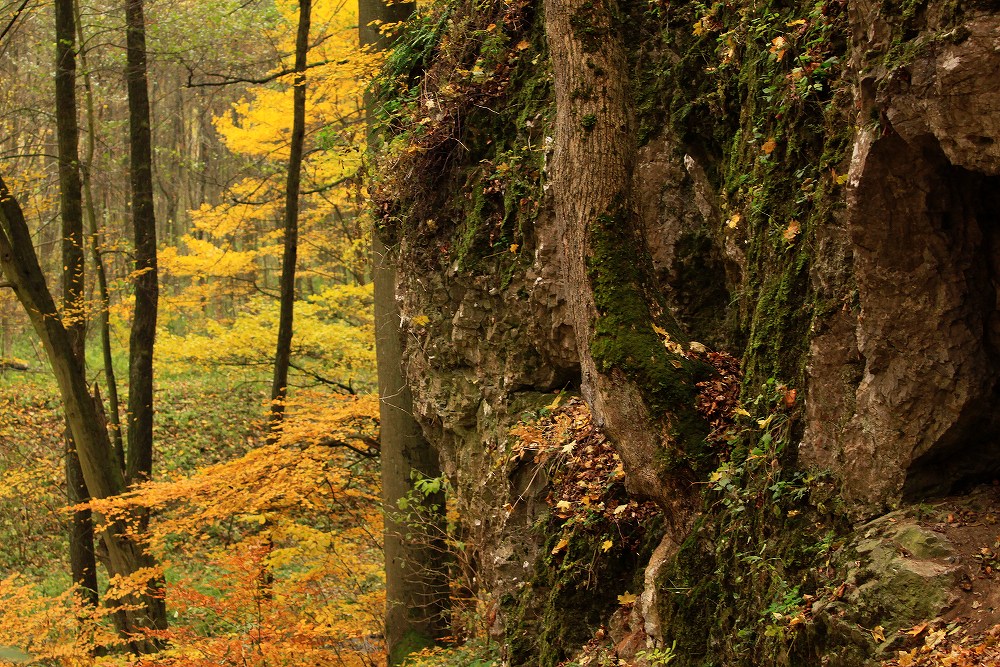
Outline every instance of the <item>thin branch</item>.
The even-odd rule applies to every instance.
[[[185,87],[189,88],[226,86],[236,84],[251,84],[258,85],[268,83],[297,72],[294,68],[285,68],[267,76],[258,78],[238,77],[222,74],[208,74],[204,76],[217,77],[221,81],[208,81],[194,82],[194,69],[188,67],[188,79]],[[306,70],[330,64],[345,65],[350,61],[345,59],[340,61],[325,60],[307,64]]]
[[[330,447],[342,447],[350,450],[368,459],[374,459],[380,457],[380,442],[374,438],[360,434],[350,434],[353,437],[369,446],[366,450],[361,449],[344,440],[332,438],[326,438],[322,439],[316,443],[317,446]]]
[[[294,369],[305,374],[321,383],[341,389],[351,395],[356,395],[356,392],[352,385],[351,381],[346,385],[336,380],[332,380],[293,362],[289,362],[289,366]]]
[[[2,41],[13,28],[28,4],[30,0],[24,0],[15,12],[8,23],[0,33],[0,41]]]

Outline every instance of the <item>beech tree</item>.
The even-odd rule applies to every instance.
[[[62,220],[63,294],[64,311],[74,353],[80,361],[81,367],[85,365],[84,273],[82,187],[79,166],[76,91],[75,14],[72,0],[55,0],[56,63],[55,94],[60,190],[60,211]],[[71,575],[90,604],[97,604],[97,582],[93,524],[90,510],[76,510],[71,515],[69,540]],[[65,463],[68,500],[72,507],[86,502],[89,497],[70,429],[68,427],[65,439]]]
[[[145,24],[142,0],[126,0],[127,70],[126,74],[129,112],[130,179],[135,261],[134,276],[135,302],[129,345],[128,444],[126,464],[126,480],[130,483],[149,478],[152,470],[153,438],[153,351],[157,320],[158,292],[156,233],[153,196],[151,127],[146,65]]]
[[[413,493],[414,476],[434,479],[442,474],[437,454],[423,434],[413,415],[413,398],[402,367],[402,343],[399,308],[396,301],[396,252],[377,223],[372,232],[372,267],[374,287],[377,374],[380,403],[380,431],[383,504],[386,512],[384,546],[386,569],[386,606],[385,629],[390,665],[399,665],[408,653],[431,644],[447,633],[448,584],[442,559],[443,552],[425,539],[408,539],[406,533],[420,528],[403,526],[396,516],[400,500]],[[415,3],[386,3],[381,0],[359,0],[359,27],[362,47],[385,49],[391,44],[391,35],[379,30],[382,24],[397,24],[411,15],[415,8]],[[427,498],[422,513],[433,518],[435,504],[441,512],[444,504],[442,498]],[[370,115],[373,96],[369,95],[365,101]]]
[[[287,394],[288,375],[290,362],[295,295],[296,267],[297,260],[299,200],[305,131],[306,91],[305,73],[307,65],[311,11],[311,0],[299,0],[299,16],[295,49],[293,101],[293,116],[283,218],[284,233],[282,271],[280,282],[280,310],[278,336],[275,355],[271,400],[270,424],[273,439],[281,426]]]

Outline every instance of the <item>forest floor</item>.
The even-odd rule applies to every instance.
[[[883,664],[887,667],[959,667],[1000,664],[1000,527],[1000,485],[994,484],[978,488],[968,495],[947,498],[915,506],[910,513],[921,527],[939,535],[950,548],[936,557],[941,567],[954,571],[955,581],[946,612],[938,618],[914,626],[905,645],[897,649],[897,657]]]

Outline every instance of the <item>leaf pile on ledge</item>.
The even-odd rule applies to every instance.
[[[623,529],[623,524],[639,525],[659,513],[657,506],[651,502],[639,502],[628,497],[624,485],[625,476],[621,460],[599,427],[594,423],[589,408],[582,399],[575,397],[560,406],[558,397],[537,421],[519,424],[511,432],[517,439],[511,452],[515,461],[531,456],[534,463],[547,469],[551,488],[547,501],[564,529],[576,526],[593,526],[610,534],[600,547],[606,552],[612,547],[616,538],[633,532]],[[553,555],[562,550],[569,541],[565,538],[557,543]],[[633,549],[639,545],[624,545]]]
[[[1000,664],[1000,625],[995,625],[975,644],[967,646],[949,640],[949,626],[930,631],[926,636],[922,646],[906,651],[899,651],[897,658],[883,663],[883,667],[968,667]],[[927,628],[925,623],[912,629],[918,634]]]
[[[697,389],[696,408],[699,414],[709,426],[710,432],[706,439],[707,443],[718,451],[727,451],[729,447],[729,436],[739,404],[739,398],[742,380],[739,359],[725,352],[696,352],[692,343],[692,349],[687,356],[706,362],[714,368],[717,374],[709,379],[696,384]]]

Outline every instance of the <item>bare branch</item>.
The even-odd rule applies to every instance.
[[[30,0],[23,0],[20,6],[15,11],[13,15],[7,24],[0,33],[0,42],[4,39],[13,28],[19,18],[27,6]]]
[[[258,85],[268,83],[297,72],[294,68],[285,68],[267,76],[258,78],[238,77],[222,74],[208,74],[204,76],[217,77],[220,81],[206,81],[194,82],[195,71],[189,67],[188,75],[187,88],[226,86],[236,84],[251,84]],[[349,61],[345,60],[334,61],[330,60],[324,60],[313,63],[306,64],[306,70],[330,64],[346,65]]]
[[[346,385],[336,380],[332,380],[293,362],[289,362],[289,366],[324,384],[338,388],[351,395],[356,395],[356,391],[353,387],[350,381]]]

